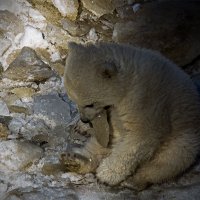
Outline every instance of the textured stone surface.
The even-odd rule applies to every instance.
[[[35,82],[43,81],[49,78],[53,75],[53,72],[50,67],[46,64],[39,58],[34,50],[28,47],[24,47],[21,51],[20,53],[14,61],[9,65],[8,69],[4,72],[3,76],[10,79],[14,80],[29,81],[37,81]]]
[[[1,123],[0,124],[0,140],[3,139],[7,139],[8,135],[9,135],[9,131],[6,125]]]
[[[57,6],[57,8],[63,17],[66,17],[70,19],[71,20],[75,20],[78,14],[78,10],[79,6],[78,0],[52,0],[53,3],[56,8]]]
[[[45,95],[37,96],[34,97],[34,104],[33,106],[34,114],[45,117],[50,120],[53,122],[51,123],[60,124],[64,124],[70,121],[71,117],[70,116],[70,109],[69,105],[56,95],[50,94],[49,95]]]
[[[15,35],[24,31],[24,27],[22,21],[16,16],[12,13],[6,10],[0,10],[0,29],[6,31],[6,32],[10,32]]]
[[[0,79],[2,74],[3,70],[3,67],[1,63],[0,64]]]
[[[200,33],[200,1],[191,1],[185,0],[180,2],[179,0],[174,1],[165,1],[148,3],[142,6],[142,8],[136,12],[136,13],[133,17],[126,21],[116,23],[114,28],[113,35],[113,40],[116,42],[120,42],[131,43],[135,45],[152,49],[157,50],[161,52],[181,66],[186,64],[190,62],[200,54],[200,40],[198,40]],[[170,9],[170,15],[168,14]]]
[[[33,88],[23,87],[18,87],[20,88],[15,88],[10,91],[20,98],[26,97],[30,97],[34,95],[35,91]]]
[[[59,62],[54,62],[56,63],[52,63],[51,66],[61,77],[64,75],[64,66],[65,68],[64,64],[63,64]]]
[[[0,56],[2,56],[7,49],[11,46],[11,41],[8,39],[7,39],[6,35],[5,35],[3,30],[0,29],[0,47],[1,45],[0,52]]]
[[[5,102],[0,99],[0,116],[9,116],[9,110]]]
[[[73,22],[69,20],[65,19],[62,19],[61,22],[62,25],[64,30],[66,30],[70,35],[75,36],[82,36],[88,33],[90,29],[90,25],[86,22]]]
[[[123,5],[124,2],[119,0],[110,1],[100,0],[91,0],[93,1],[87,0],[82,0],[83,6],[87,9],[93,13],[97,16],[99,17],[105,14],[112,13],[114,9],[118,6]]]
[[[12,171],[21,170],[31,164],[36,160],[37,160],[41,157],[42,153],[43,152],[41,148],[37,146],[30,143],[24,142],[16,141],[12,140],[14,141],[4,141],[0,142],[0,159],[1,157],[0,167],[1,171],[7,171],[11,170]]]
[[[98,0],[91,1],[89,0],[82,0],[82,2],[85,8],[87,9],[99,17],[107,13],[111,13],[112,12],[114,8],[111,2],[110,1]]]

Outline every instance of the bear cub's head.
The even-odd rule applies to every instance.
[[[69,50],[69,54],[67,58],[66,63],[64,78],[64,82],[66,91],[69,96],[78,106],[82,121],[89,121],[96,117],[100,113],[106,108],[117,105],[120,100],[124,95],[122,90],[121,79],[119,75],[119,70],[120,68],[113,55],[113,49],[108,46],[104,44],[96,44],[98,45],[91,44],[83,45],[70,42],[68,45]]]

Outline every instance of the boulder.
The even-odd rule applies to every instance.
[[[28,81],[32,81],[39,82],[44,81],[51,77],[54,74],[50,67],[46,64],[39,58],[34,50],[28,47],[23,47],[20,53],[17,57],[9,66],[7,70],[3,73],[3,77],[14,80],[25,81],[30,82]]]

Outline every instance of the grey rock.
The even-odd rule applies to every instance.
[[[190,185],[179,187],[174,187],[164,188],[156,190],[147,190],[140,193],[139,194],[139,199],[144,200],[150,200],[148,199],[157,200],[167,200],[171,199],[182,200],[199,200],[199,198],[200,184],[193,184],[195,185]]]
[[[40,158],[43,152],[43,150],[39,147],[28,142],[23,142],[12,140],[8,140],[10,141],[4,141],[0,142],[0,156],[1,160],[0,165],[0,170],[3,171],[10,171],[23,170],[29,165]]]
[[[56,95],[52,94],[46,94],[48,95],[35,96],[34,99],[34,103],[33,108],[34,114],[40,116],[41,118],[43,117],[48,119],[53,122],[52,123],[52,124],[55,123],[55,125],[64,124],[69,123],[71,119],[70,113],[70,109],[69,105]]]
[[[12,117],[10,116],[1,116],[0,114],[0,123],[4,124],[8,126],[10,122],[12,119]]]
[[[10,115],[9,110],[5,102],[1,100],[0,101],[0,116],[9,116]]]
[[[112,1],[102,0],[82,0],[83,6],[98,17],[100,17],[105,14],[112,13],[115,8],[124,4],[124,1],[116,0]]]
[[[11,42],[6,36],[4,33],[4,31],[0,29],[0,48],[1,46],[0,51],[0,56],[2,56],[7,49],[11,46]],[[1,73],[1,68],[0,70],[0,75]]]
[[[26,121],[20,117],[16,117],[14,118],[10,121],[10,122],[8,126],[10,131],[13,133],[11,134],[16,134],[16,136],[19,132],[20,134],[21,129],[26,123]]]
[[[64,30],[66,30],[70,35],[75,36],[81,36],[85,35],[89,32],[90,28],[89,24],[85,22],[73,22],[67,19],[62,19],[61,22],[62,25]]]
[[[19,34],[17,33],[22,33],[24,31],[24,27],[22,21],[16,16],[12,13],[6,10],[0,10],[0,29],[5,31],[6,32],[10,32],[15,35]]]
[[[59,200],[77,200],[79,199],[77,193],[73,188],[69,187],[65,188],[67,189],[60,188],[42,187],[37,189],[29,187],[30,188],[28,188],[22,187],[24,188],[19,188],[15,190],[9,192],[8,197],[7,196],[6,200],[18,200],[17,196],[20,196],[20,199],[33,200],[45,200],[49,199],[52,200],[54,199]]]
[[[48,23],[46,29],[47,34],[46,37],[47,41],[55,45],[56,46],[58,46],[64,49],[66,49],[67,48],[66,41],[69,41],[71,37],[62,27],[57,26],[50,23]]]
[[[34,50],[28,47],[23,47],[20,53],[17,57],[9,66],[7,70],[3,73],[3,77],[14,80],[27,81],[34,81],[38,82],[47,80],[49,78],[54,74],[50,67],[46,64],[39,58]]]
[[[140,9],[127,20],[116,23],[114,29],[112,38],[115,42],[119,42],[130,43],[137,46],[148,48],[160,51],[166,56],[174,61],[178,64],[182,66],[187,64],[190,62],[200,54],[200,42],[199,38],[200,32],[200,2],[196,1],[184,0],[180,2],[179,0],[172,1],[162,1],[147,3],[143,5]]]
[[[0,77],[4,69],[3,68],[2,64],[0,62]]]

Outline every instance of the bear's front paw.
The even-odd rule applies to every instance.
[[[69,152],[61,154],[61,156],[60,160],[61,164],[65,167],[66,171],[75,172],[81,173],[80,172],[84,165],[88,162],[87,158],[84,157],[84,156],[77,154],[73,152]]]
[[[138,192],[144,190],[148,185],[147,183],[142,181],[137,181],[133,179],[135,178],[131,177],[121,183],[121,186],[131,189],[136,190]]]
[[[122,181],[123,181],[125,177],[119,172],[117,172],[117,168],[113,166],[113,169],[111,165],[105,162],[103,162],[103,164],[102,162],[98,168],[97,167],[96,174],[97,178],[101,181],[100,182],[113,186],[118,184]]]

